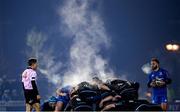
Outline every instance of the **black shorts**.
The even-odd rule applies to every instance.
[[[40,100],[37,100],[37,94],[34,94],[36,93],[32,90],[24,90],[24,94],[26,103],[27,103],[31,105],[35,103],[40,103]]]

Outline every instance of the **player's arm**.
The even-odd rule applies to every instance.
[[[32,85],[34,93],[37,95],[39,95],[38,89],[37,88],[36,81],[35,80],[31,80]]]
[[[62,92],[61,89],[57,89],[56,92],[57,95],[62,96],[66,96],[66,93]]]
[[[149,76],[152,74],[149,74],[147,86],[149,88],[151,88],[151,85],[150,85],[152,81],[151,77]]]
[[[157,85],[161,87],[162,87],[166,85],[171,83],[172,82],[170,78],[169,77],[169,73],[166,71],[163,72],[163,77],[164,79],[160,81],[161,82]]]
[[[102,90],[105,90],[110,91],[110,88],[104,84],[99,84],[98,88]]]
[[[57,89],[56,92],[56,93],[58,96],[62,96],[62,94],[61,89]]]
[[[148,97],[151,97],[151,90],[152,84],[152,80],[149,74],[147,86],[148,88],[147,87],[147,92],[144,94]]]
[[[148,88],[155,87],[156,86],[155,81],[151,78],[151,74],[149,74],[147,86]]]
[[[24,72],[22,75],[22,86],[24,91],[25,91],[24,82],[23,78]]]
[[[167,84],[171,84],[172,82],[171,78],[169,76],[169,72],[167,71],[165,71],[165,83]]]
[[[33,73],[31,78],[31,82],[33,89],[34,94],[38,95],[37,96],[37,99],[40,99],[40,97],[36,83],[36,78],[37,74],[35,73]]]
[[[25,92],[25,87],[24,82],[25,80],[23,79],[27,77],[27,72],[23,71],[25,72],[23,72],[21,78],[22,76],[22,83],[23,89]]]
[[[151,88],[151,84],[150,86],[151,82],[152,81],[148,81],[147,86],[149,88]]]
[[[23,89],[25,92],[24,82],[22,82]]]

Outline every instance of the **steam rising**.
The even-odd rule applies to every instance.
[[[108,66],[108,62],[101,56],[100,51],[103,49],[107,49],[110,45],[110,41],[108,36],[106,33],[103,21],[99,16],[98,12],[91,9],[91,8],[95,2],[86,0],[65,0],[63,5],[58,9],[58,12],[60,17],[61,25],[60,23],[62,35],[72,39],[73,41],[70,47],[69,54],[69,59],[67,63],[66,70],[62,70],[62,63],[58,55],[53,55],[56,49],[52,49],[50,43],[46,44],[47,40],[50,38],[42,32],[34,30],[30,31],[27,36],[27,46],[31,47],[31,51],[32,52],[28,53],[28,57],[33,56],[37,57],[39,61],[39,71],[47,77],[49,81],[56,85],[60,82],[63,85],[73,85],[81,82],[82,81],[90,81],[95,74],[104,80],[108,78],[114,78],[113,72]],[[48,47],[50,49],[44,49]]]
[[[27,43],[26,43],[31,49],[26,53],[28,57],[36,57],[38,60],[39,65],[38,70],[48,78],[48,81],[56,85],[59,84],[61,80],[60,75],[61,75],[59,71],[61,68],[62,64],[59,60],[59,62],[55,61],[56,56],[53,56],[53,49],[44,49],[46,46],[47,45],[46,42],[48,38],[48,36],[41,32],[34,29],[32,31],[28,32],[27,39]],[[50,47],[49,45],[48,47]]]
[[[151,72],[151,67],[149,63],[144,64],[141,68],[142,70],[145,74],[150,74]]]
[[[69,62],[69,69],[64,75],[64,80],[63,80],[65,84],[68,83],[76,84],[81,81],[89,81],[92,77],[91,73],[93,73],[97,74],[100,78],[104,79],[108,77],[112,77],[112,73],[106,71],[107,60],[103,59],[99,52],[103,47],[106,48],[110,45],[108,36],[107,35],[105,29],[104,24],[102,20],[99,16],[97,12],[93,11],[90,7],[93,3],[92,1],[84,0],[81,1],[77,0],[67,0],[64,4],[64,6],[60,9],[59,13],[62,19],[62,23],[64,28],[65,29],[61,28],[63,33],[69,31],[68,35],[71,35],[73,42],[69,53],[70,57]]]

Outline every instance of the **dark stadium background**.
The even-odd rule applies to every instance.
[[[109,67],[118,75],[125,74],[128,80],[136,81],[140,83],[140,90],[139,92],[141,97],[145,97],[147,77],[142,71],[141,67],[150,60],[151,57],[159,57],[162,67],[168,70],[173,80],[173,84],[169,86],[170,90],[171,102],[180,99],[180,85],[179,81],[180,77],[180,53],[176,53],[166,52],[165,45],[170,42],[180,42],[180,0],[153,0],[149,1],[141,0],[133,1],[135,0],[97,0],[100,4],[98,10],[100,16],[104,22],[107,34],[108,34],[111,41],[111,46],[107,50],[103,50],[99,53],[108,60]],[[21,73],[26,67],[26,62],[27,58],[26,53],[28,48],[26,42],[27,33],[33,29],[47,33],[51,38],[49,43],[54,43],[55,47],[54,48],[55,52],[54,55],[59,55],[59,50],[61,53],[59,60],[63,62],[67,61],[67,47],[72,41],[68,38],[64,38],[59,31],[59,18],[57,12],[57,10],[65,0],[0,0],[0,96],[0,100],[3,101],[3,96],[8,96],[7,101],[23,101],[24,99],[22,91],[21,78]],[[48,79],[39,72],[38,85],[43,101],[47,99],[49,92],[54,93],[55,88],[52,83],[48,82]]]

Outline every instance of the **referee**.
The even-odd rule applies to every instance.
[[[36,111],[40,111],[40,97],[37,86],[36,85],[36,79],[37,75],[36,71],[37,67],[37,59],[32,58],[28,60],[28,66],[26,70],[22,73],[22,81],[24,93],[26,104],[26,111],[28,112],[33,110],[31,109],[35,109]]]

